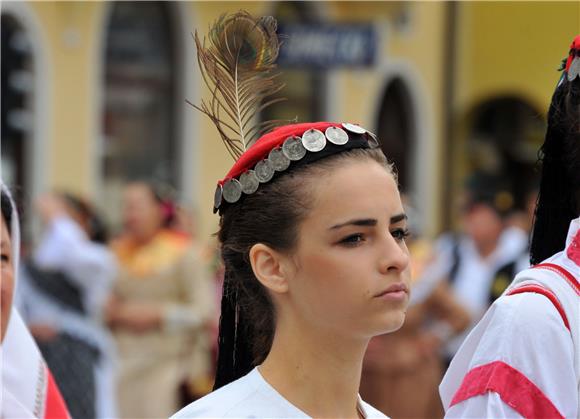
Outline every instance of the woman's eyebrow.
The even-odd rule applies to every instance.
[[[408,216],[404,213],[400,213],[390,218],[390,223],[393,224],[397,223],[401,221],[409,219],[408,218]]]
[[[338,229],[347,226],[351,225],[358,226],[373,226],[377,225],[378,221],[376,219],[368,218],[366,219],[355,219],[342,223],[330,227],[331,230]]]

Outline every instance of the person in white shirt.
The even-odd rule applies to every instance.
[[[13,302],[14,289],[17,284],[20,248],[20,230],[16,206],[6,185],[0,179],[1,199],[1,214],[0,249],[1,253],[0,274],[0,380],[0,418],[45,418],[49,417],[67,419],[71,417],[56,383],[39,350]]]
[[[105,234],[100,219],[88,203],[70,194],[64,193],[47,193],[38,199],[37,212],[44,225],[44,230],[36,247],[21,268],[21,281],[16,302],[59,386],[71,413],[75,417],[113,418],[117,416],[116,402],[114,395],[114,365],[115,353],[113,341],[103,321],[104,304],[109,295],[116,273],[117,264],[114,256],[105,244]]]
[[[462,208],[462,234],[446,233],[436,241],[436,256],[433,263],[426,270],[426,285],[430,282],[434,284],[441,280],[447,280],[457,299],[468,311],[470,318],[470,326],[447,342],[444,355],[448,363],[472,329],[482,317],[491,304],[490,300],[493,293],[495,275],[499,269],[509,263],[514,262],[527,250],[528,238],[523,229],[516,227],[508,227],[505,221],[507,214],[512,210],[511,197],[499,177],[483,172],[476,172],[468,178]]]
[[[262,136],[241,155],[216,190],[214,208],[221,216],[218,236],[225,268],[219,336],[218,361],[214,392],[179,411],[173,418],[210,417],[385,417],[382,413],[362,401],[358,394],[364,353],[371,337],[400,329],[409,299],[409,253],[405,243],[407,223],[393,170],[380,149],[375,136],[356,124],[317,122],[281,126]],[[229,52],[234,44],[243,47],[234,57],[251,50],[252,42],[267,36],[269,45],[277,40],[269,37],[276,27],[272,17],[255,20],[245,12],[221,18],[211,32],[212,42],[219,42],[222,33],[226,38]],[[238,29],[246,29],[252,35],[241,40],[235,36]],[[276,54],[260,53],[249,57],[271,58]],[[198,42],[198,55],[208,51]]]
[[[580,76],[580,35],[572,43],[568,58],[564,61],[563,74],[553,96],[548,116],[548,128],[541,152],[542,174],[530,249],[531,267],[519,273],[504,293],[491,307],[463,344],[453,360],[440,386],[440,394],[448,418],[487,417],[502,418],[511,417],[576,418],[580,416]]]

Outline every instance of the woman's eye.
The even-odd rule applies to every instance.
[[[342,244],[348,246],[355,246],[363,242],[364,238],[363,234],[357,233],[358,234],[353,234],[346,237],[339,242]]]
[[[400,241],[404,241],[408,236],[409,238],[410,233],[408,229],[397,229],[391,232],[391,233],[395,240]]]
[[[9,262],[10,260],[10,258],[8,254],[1,254],[0,256],[0,260],[3,262]]]

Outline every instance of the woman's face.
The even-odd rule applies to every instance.
[[[8,229],[3,217],[0,217],[2,219],[1,226],[1,233],[0,252],[1,256],[0,265],[0,297],[1,317],[0,342],[3,341],[10,316],[12,304],[14,285],[14,267],[12,257],[12,244]]]
[[[371,160],[350,162],[334,169],[329,175],[320,177],[314,182],[312,194],[315,198],[312,209],[299,228],[298,246],[291,256],[294,267],[290,276],[287,298],[291,312],[300,317],[303,323],[315,327],[318,331],[358,339],[394,331],[402,326],[409,298],[410,271],[409,266],[409,254],[405,241],[407,230],[406,219],[397,186],[391,174],[382,166]]]
[[[127,232],[138,239],[148,239],[153,235],[162,227],[163,219],[162,211],[160,206],[156,201],[152,193],[146,184],[135,183],[127,186],[124,193],[124,204],[123,211],[124,225]]]

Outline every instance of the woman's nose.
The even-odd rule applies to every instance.
[[[410,260],[410,256],[406,246],[403,242],[396,240],[390,233],[385,240],[385,246],[383,246],[381,256],[381,264],[380,262],[381,272],[385,273],[392,270],[395,270],[400,272],[405,270],[409,266]]]

